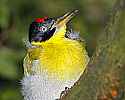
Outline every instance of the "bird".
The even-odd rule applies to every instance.
[[[64,91],[68,88],[69,89],[74,86],[74,84],[78,81],[80,77],[84,72],[89,61],[89,57],[87,52],[86,49],[86,45],[84,40],[80,37],[79,33],[74,31],[70,28],[69,30],[68,27],[69,23],[74,16],[78,14],[78,10],[75,10],[68,12],[62,16],[50,18],[46,16],[42,18],[37,18],[33,20],[29,27],[29,30],[28,39],[25,43],[27,49],[26,50],[26,55],[23,62],[24,72],[24,76],[22,80],[21,79],[22,87],[22,94],[24,98],[24,100],[58,100],[60,99],[62,95],[62,91]]]

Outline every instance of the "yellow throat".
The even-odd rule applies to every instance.
[[[85,69],[89,59],[87,55],[87,53],[85,49],[85,44],[79,42],[75,40],[70,40],[72,39],[65,38],[66,28],[65,24],[63,28],[62,26],[59,31],[58,31],[48,40],[44,42],[32,42],[33,47],[34,46],[38,46],[38,48],[33,48],[28,50],[28,53],[25,59],[28,62],[32,63],[33,60],[39,60],[40,64],[39,68],[41,71],[46,70],[48,75],[50,78],[54,76],[58,79],[63,80],[72,80],[76,79],[83,73]],[[29,67],[28,69],[30,69]],[[32,69],[32,66],[31,67]]]

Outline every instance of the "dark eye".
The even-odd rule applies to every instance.
[[[47,31],[47,27],[43,26],[42,26],[38,29],[43,32]]]

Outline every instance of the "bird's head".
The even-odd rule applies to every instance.
[[[44,42],[48,40],[52,37],[54,36],[52,35],[58,34],[56,33],[60,34],[59,32],[63,26],[64,28],[65,26],[65,31],[66,29],[66,24],[71,20],[73,16],[75,16],[78,11],[79,10],[74,10],[74,11],[66,13],[66,14],[60,17],[56,18],[47,18],[49,17],[39,18],[35,19],[30,25],[29,32],[29,41],[32,42]],[[65,33],[64,34],[65,36]]]

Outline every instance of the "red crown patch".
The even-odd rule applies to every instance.
[[[37,18],[36,17],[35,22],[42,23],[49,17],[46,16],[42,18]]]

